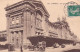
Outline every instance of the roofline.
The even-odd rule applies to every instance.
[[[23,0],[25,1],[21,1],[11,5],[4,8],[5,10],[9,10],[7,9],[15,7],[21,4],[23,4],[27,2],[30,2],[30,0]],[[41,1],[37,1],[39,2],[43,5],[42,6],[45,10],[48,15],[48,18],[50,16],[47,10],[44,5]],[[35,1],[36,0],[34,0],[34,1]]]
[[[50,16],[50,15],[47,10],[43,3],[41,2],[43,6],[43,7],[46,11],[49,16]]]

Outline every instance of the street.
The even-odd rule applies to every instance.
[[[53,52],[64,52],[70,50],[76,49],[80,49],[80,45],[72,46],[74,45],[68,45],[64,48],[60,48],[62,47],[56,48],[47,48],[45,52],[50,52],[48,51]]]
[[[80,52],[80,45],[73,46],[73,45],[66,45],[66,47],[64,48],[59,47],[59,48],[47,47],[44,52]],[[23,52],[42,52],[42,51],[30,51],[29,49],[23,50]],[[0,50],[0,52],[8,52],[8,49],[5,50]],[[20,49],[17,49],[15,51],[12,51],[12,52],[21,52]],[[10,52],[11,52],[11,51]]]
[[[63,51],[66,52],[80,52],[80,49],[71,49],[73,50]]]

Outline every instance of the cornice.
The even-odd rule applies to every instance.
[[[35,9],[35,5],[30,1],[23,0],[25,1],[21,1],[12,5],[5,7],[5,9],[6,11],[16,7],[19,6],[30,3]]]
[[[41,5],[44,10],[47,14],[48,18],[50,16],[47,10],[44,5],[41,1],[37,1],[33,2],[35,4],[36,3]]]
[[[11,9],[15,8],[22,5],[30,3],[28,4],[33,5],[31,6],[35,9],[37,6],[33,3],[37,3],[41,5],[43,9],[46,14],[44,15],[47,15],[49,18],[49,14],[46,9],[42,2],[40,1],[32,0],[34,1],[30,0],[23,0],[25,1],[21,1],[12,5],[6,7],[5,10],[7,11]],[[17,10],[18,10],[18,9],[17,8]]]

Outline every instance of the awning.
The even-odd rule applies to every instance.
[[[48,48],[49,47],[51,46],[55,43],[64,44],[62,43],[68,44],[69,43],[73,43],[75,41],[63,39],[50,37],[46,36],[31,36],[33,37],[28,37],[28,38],[33,45],[37,45],[38,42],[45,41]]]

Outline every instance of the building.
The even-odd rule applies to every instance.
[[[8,38],[7,39],[9,44],[14,44],[15,47],[18,48],[22,46],[27,45],[27,44],[29,40],[30,39],[26,39],[29,37],[38,36],[48,36],[56,38],[65,39],[69,40],[73,40],[74,38],[75,37],[71,36],[71,32],[68,25],[66,21],[64,21],[64,20],[52,23],[48,20],[49,16],[49,14],[46,9],[42,2],[41,1],[33,0],[24,0],[22,1],[21,1],[12,5],[6,7],[5,10],[7,11],[6,15],[7,21],[7,33],[6,33]]]
[[[0,31],[0,41],[7,41],[7,33],[5,29],[4,31]]]
[[[17,3],[7,7],[5,9],[7,12],[6,17],[7,15],[7,23],[8,23],[7,27],[8,39],[9,43],[15,43],[13,44],[17,47],[21,47],[20,46],[22,43],[20,42],[24,42],[23,43],[24,46],[27,42],[27,37],[37,35],[43,35],[43,29],[42,22],[46,23],[44,22],[46,21],[44,20],[49,18],[49,15],[44,6],[42,2],[41,1],[31,0],[23,0],[25,1],[21,1]]]
[[[4,31],[0,31],[0,38],[4,38],[7,39],[7,33],[5,29]]]
[[[6,45],[7,43],[7,33],[5,29],[4,31],[0,31],[0,45]]]

